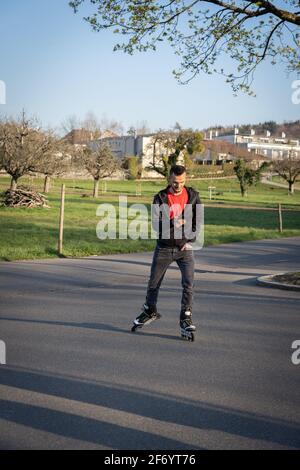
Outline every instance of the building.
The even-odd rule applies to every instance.
[[[196,157],[196,159],[199,163],[206,164],[214,164],[231,163],[240,158],[251,162],[256,165],[258,165],[267,159],[262,155],[253,151],[249,151],[246,147],[242,147],[230,142],[221,140],[211,139],[204,139],[203,142],[205,147],[205,151],[201,154]]]
[[[94,150],[101,141],[108,144],[115,156],[121,159],[131,156],[134,156],[140,159],[142,170],[142,177],[156,178],[161,177],[156,171],[147,169],[153,161],[154,145],[154,134],[149,134],[145,135],[136,135],[138,136],[131,135],[100,138],[89,143],[89,146]]]
[[[289,139],[283,131],[281,136],[272,136],[270,132],[266,131],[265,135],[257,135],[253,129],[251,131],[249,135],[243,135],[239,134],[239,129],[235,128],[231,134],[221,135],[217,132],[210,131],[209,140],[214,140],[227,142],[236,145],[245,149],[251,153],[261,155],[268,161],[279,159],[283,159],[291,155],[295,158],[300,158],[300,143],[299,139]]]

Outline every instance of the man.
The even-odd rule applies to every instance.
[[[134,321],[133,331],[151,321],[157,319],[161,316],[157,311],[157,302],[159,290],[165,274],[170,264],[175,261],[180,269],[182,278],[182,292],[180,316],[180,327],[182,336],[194,341],[194,333],[196,329],[192,322],[192,312],[194,277],[194,253],[191,243],[195,241],[200,228],[200,203],[199,193],[192,188],[185,186],[186,178],[186,168],[181,165],[176,165],[171,168],[169,178],[169,185],[164,189],[154,196],[153,205],[154,210],[152,220],[153,228],[158,232],[157,244],[153,257],[145,304],[141,313]]]

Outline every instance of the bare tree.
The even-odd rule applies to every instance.
[[[102,132],[102,134],[109,133],[113,133],[117,135],[122,135],[124,131],[124,128],[122,123],[114,119],[110,119],[106,117],[102,117],[100,121],[100,125]]]
[[[83,119],[78,118],[76,115],[72,115],[66,118],[61,124],[61,128],[64,134],[69,134],[73,131],[81,131],[82,135],[86,137],[86,140],[95,140],[103,136],[109,135],[110,133],[118,135],[122,134],[124,129],[122,123],[116,120],[105,117],[98,119],[93,111],[88,111]]]
[[[92,111],[88,111],[83,119],[79,119],[76,115],[72,115],[68,117],[62,122],[61,127],[64,133],[65,134],[69,134],[75,131],[83,131],[86,135],[88,140],[91,140],[99,138],[101,134],[101,124],[96,115]]]
[[[11,190],[16,189],[19,178],[30,173],[37,172],[41,162],[48,158],[50,154],[56,150],[57,146],[57,141],[52,132],[46,132],[41,130],[37,123],[36,119],[30,118],[23,112],[20,118],[16,120],[12,119],[6,119],[0,123],[0,165],[11,177]]]
[[[108,145],[99,141],[96,148],[93,151],[89,148],[85,148],[78,152],[77,157],[85,168],[92,176],[94,180],[94,184],[93,197],[98,198],[99,182],[101,179],[110,177],[120,170],[121,166],[120,162],[116,159]]]
[[[51,145],[49,145],[48,151],[44,153],[35,166],[36,172],[40,173],[45,175],[44,184],[44,193],[48,193],[50,189],[51,178],[54,176],[58,177],[62,176],[70,169],[72,156],[72,149],[70,145],[63,140],[58,138],[51,133]]]
[[[79,118],[74,114],[69,116],[62,122],[61,127],[64,134],[68,134],[73,131],[81,128],[81,122]]]
[[[81,128],[89,132],[90,132],[90,135],[91,141],[100,137],[102,132],[101,125],[101,124],[95,114],[91,111],[89,111],[81,123]]]
[[[294,151],[290,150],[287,157],[280,160],[273,161],[271,166],[273,171],[283,178],[288,184],[288,188],[289,194],[294,194],[294,185],[297,179],[300,174],[300,159],[295,157],[293,152]]]
[[[150,134],[150,132],[151,132],[148,124],[146,120],[141,120],[143,121],[138,121],[135,126],[131,125],[127,132],[128,135],[136,136],[141,135]]]
[[[136,123],[136,131],[137,135],[142,135],[149,134],[151,132],[147,121],[145,120],[141,120]]]

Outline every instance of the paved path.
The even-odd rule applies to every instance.
[[[0,337],[7,345],[7,365],[0,368],[0,448],[91,449],[209,449],[300,448],[300,367],[291,363],[291,343],[300,337],[300,293],[256,286],[255,278],[260,275],[298,269],[300,265],[300,237],[223,245],[204,249],[196,254],[195,310],[194,319],[198,329],[196,341],[192,344],[181,340],[178,333],[178,308],[180,300],[180,277],[176,266],[170,268],[163,284],[159,304],[163,316],[161,320],[135,334],[129,332],[131,321],[142,305],[151,261],[151,253],[84,258],[0,263]]]

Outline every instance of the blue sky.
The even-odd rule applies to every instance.
[[[179,85],[173,77],[171,71],[176,65],[176,58],[167,46],[163,46],[155,53],[137,53],[133,56],[118,52],[112,52],[113,45],[116,41],[116,36],[109,32],[96,33],[82,20],[83,12],[74,15],[66,0],[2,0],[0,10],[0,28],[1,50],[0,77],[6,84],[7,93],[6,104],[0,106],[0,114],[17,115],[24,107],[29,114],[38,116],[44,125],[59,128],[65,118],[74,114],[82,119],[89,110],[100,118],[105,117],[121,121],[126,129],[144,119],[152,130],[172,127],[176,121],[185,127],[202,128],[217,124],[252,123],[273,120],[279,121],[300,119],[300,106],[291,102],[291,85],[296,76],[287,77],[283,69],[265,64],[257,71],[255,84],[256,98],[240,94],[236,98],[222,77],[201,75],[185,86]]]

